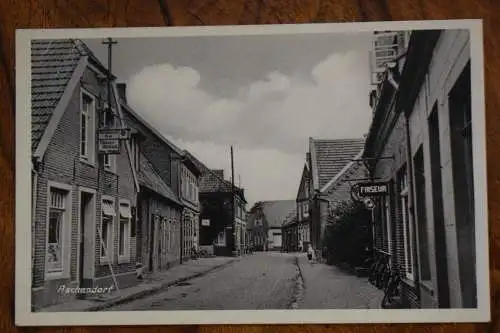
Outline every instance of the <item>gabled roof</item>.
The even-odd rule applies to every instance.
[[[56,108],[59,104],[78,65],[83,56],[76,44],[70,39],[64,40],[33,40],[31,46],[31,125],[32,152],[36,151]]]
[[[296,210],[296,204],[295,200],[276,200],[274,201],[261,201],[256,203],[255,206],[261,209],[265,219],[267,223],[268,228],[273,228],[281,227],[286,218]]]
[[[365,141],[363,138],[345,139],[316,139],[310,138],[309,143],[309,147],[311,155],[311,170],[314,189],[319,191],[362,151]]]
[[[309,170],[307,164],[307,160],[304,165],[299,183],[298,191],[297,192],[296,199],[298,199],[302,196],[301,195],[304,185],[305,180],[307,180],[309,176]]]
[[[152,163],[141,153],[140,160],[140,171],[138,174],[139,184],[176,203],[182,205],[178,198],[169,186],[165,184],[165,183],[161,177],[155,169]]]

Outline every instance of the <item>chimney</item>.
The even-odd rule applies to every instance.
[[[118,95],[125,103],[127,103],[126,94],[126,83],[117,83],[117,87]]]
[[[211,171],[215,174],[216,174],[219,178],[224,179],[224,170],[222,169],[216,169]]]

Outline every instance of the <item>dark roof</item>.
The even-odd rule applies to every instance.
[[[156,171],[152,164],[145,156],[141,154],[140,159],[140,170],[138,174],[139,182],[140,185],[144,186],[162,196],[180,205],[181,205],[180,201],[175,194],[171,188],[167,185]]]
[[[256,203],[261,209],[265,219],[267,223],[267,228],[276,227],[281,227],[286,218],[296,210],[296,204],[295,200],[276,200],[274,201],[263,201]]]
[[[32,144],[32,153],[36,150],[46,128],[52,116],[54,110],[58,104],[82,56],[82,53],[73,40],[68,39],[64,40],[33,40],[31,46],[31,115],[32,126],[31,130]]]
[[[325,139],[316,139],[310,138],[310,149],[312,161],[312,172],[314,188],[319,190],[325,185],[354,158],[362,151],[365,141],[363,138],[349,139],[333,139],[329,140]]]

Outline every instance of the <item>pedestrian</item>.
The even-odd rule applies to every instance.
[[[313,260],[314,250],[311,244],[309,244],[308,247],[307,252],[308,262],[311,263],[312,263]]]

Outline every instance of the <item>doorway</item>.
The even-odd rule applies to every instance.
[[[78,287],[83,288],[90,287],[92,279],[93,257],[92,253],[93,243],[93,223],[91,222],[95,221],[95,194],[87,191],[80,191],[80,220],[78,234],[78,256],[77,260],[78,282]]]

